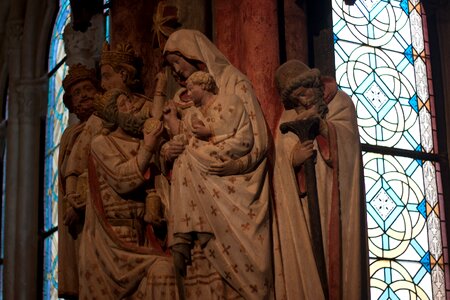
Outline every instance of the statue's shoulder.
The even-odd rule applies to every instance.
[[[99,149],[103,149],[104,147],[107,143],[108,138],[107,135],[101,134],[94,136],[91,143],[91,148],[94,152],[95,151]]]

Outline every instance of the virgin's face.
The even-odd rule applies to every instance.
[[[102,65],[101,68],[101,87],[107,91],[113,89],[113,88],[126,89],[126,87],[123,74],[119,72],[114,71],[113,67],[110,65]]]
[[[167,63],[168,62],[169,63],[172,69],[172,70],[177,76],[180,80],[184,82],[190,75],[196,71],[198,71],[198,69],[187,61],[182,57],[178,55],[174,54],[170,54],[166,56]]]

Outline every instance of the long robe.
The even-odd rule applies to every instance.
[[[210,198],[202,197],[203,209],[203,214],[209,217],[209,224],[217,224],[214,228],[214,236],[203,249],[197,248],[220,275],[221,280],[234,289],[238,295],[247,299],[264,299],[272,297],[272,263],[269,212],[269,206],[270,194],[266,158],[268,146],[268,135],[267,128],[263,114],[250,82],[247,77],[230,64],[214,44],[198,31],[190,30],[179,30],[170,35],[165,47],[164,53],[181,53],[184,57],[204,63],[208,71],[214,78],[220,94],[233,94],[240,98],[250,119],[254,140],[251,150],[245,155],[239,158],[242,164],[242,172],[231,176],[215,177],[211,176],[202,179],[202,183],[198,182],[196,187],[192,186],[199,193],[205,192]],[[187,283],[191,283],[191,279],[202,272],[194,260],[192,268],[188,268]],[[182,196],[178,198],[172,196],[170,209],[179,202],[191,203],[189,197]],[[201,165],[192,159],[192,155],[188,160],[184,161],[185,157],[178,157],[181,164],[186,165],[190,162],[200,169]],[[207,283],[213,275],[204,278]],[[207,295],[202,295],[198,298],[206,299]],[[206,285],[202,291],[210,290]],[[235,295],[224,295],[224,297],[235,297]],[[202,282],[197,282],[198,286],[202,287]],[[192,172],[199,172],[194,167]],[[197,182],[198,178],[191,178]]]
[[[61,139],[58,166],[59,164],[58,216],[58,294],[62,297],[72,297],[78,295],[78,278],[77,274],[78,266],[78,250],[80,242],[79,234],[81,233],[84,221],[82,212],[78,221],[69,228],[63,222],[65,213],[68,208],[72,207],[76,209],[83,210],[86,199],[86,195],[85,191],[87,183],[87,164],[90,151],[90,144],[94,136],[101,132],[102,124],[101,119],[94,115],[91,115],[88,120],[69,127],[65,130]],[[66,194],[72,192],[67,190],[66,181],[69,176],[78,176],[76,191],[80,196],[77,204],[71,203],[65,198]]]
[[[367,255],[364,207],[364,200],[361,196],[361,157],[358,130],[354,106],[349,96],[339,91],[328,105],[329,111],[325,119],[329,128],[329,139],[318,136],[314,143],[317,154],[315,168],[321,224],[330,299],[367,299]],[[274,226],[275,280],[277,299],[325,299],[315,262],[311,238],[316,232],[310,228],[307,198],[300,198],[299,194],[304,191],[301,187],[303,173],[298,173],[292,166],[291,156],[295,145],[299,141],[297,136],[291,132],[284,134],[278,131],[276,138],[276,156],[273,181],[275,200]],[[282,115],[280,123],[295,120],[297,113],[293,110],[286,110]]]
[[[137,154],[141,149],[141,143],[138,139],[115,136],[113,132],[109,135],[99,135],[91,143],[91,160],[89,166],[89,196],[86,205],[86,214],[80,249],[80,268],[79,272],[80,288],[80,299],[176,299],[177,295],[172,260],[163,250],[152,232],[145,224],[143,220],[145,208],[145,184],[149,179],[150,174],[141,172],[138,163]]]
[[[78,295],[78,278],[76,270],[78,269],[77,259],[78,255],[78,247],[79,242],[71,235],[67,226],[63,225],[63,220],[64,214],[70,204],[65,200],[66,190],[65,178],[67,177],[66,168],[67,161],[71,153],[72,148],[76,140],[84,128],[86,122],[82,122],[70,126],[65,129],[61,137],[58,160],[58,222],[59,226],[58,233],[58,293],[59,297],[69,297]]]

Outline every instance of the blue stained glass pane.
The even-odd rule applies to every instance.
[[[49,230],[57,225],[57,204],[58,198],[57,194],[58,184],[58,158],[59,144],[62,133],[67,126],[68,118],[68,112],[64,105],[62,100],[63,94],[62,81],[67,71],[67,67],[64,63],[49,80],[49,90],[47,116],[46,129],[46,141],[45,164],[44,191],[44,230]]]
[[[404,52],[405,56],[411,64],[412,64],[414,60],[413,58],[413,54],[412,45],[409,45],[405,50]]]
[[[426,152],[433,152],[433,145],[431,129],[431,116],[428,110],[424,108],[424,99],[429,99],[428,90],[426,68],[424,61],[420,58],[416,59],[412,65],[405,54],[387,49],[371,47],[366,45],[339,40],[335,43],[336,77],[340,88],[351,95],[356,107],[362,143],[413,150],[417,149],[420,144]],[[407,48],[407,53],[411,48],[411,44]],[[418,92],[421,98],[417,98]]]
[[[423,265],[419,262],[396,261],[384,260],[370,260],[370,271],[371,299],[396,299],[400,300],[407,299],[432,299],[431,275]]]
[[[53,29],[50,45],[49,58],[49,71],[53,70],[56,65],[65,57],[65,54],[63,42],[63,36],[62,36],[64,28],[70,21],[70,4],[69,0],[60,0],[60,9],[57,16]]]
[[[44,244],[44,278],[43,299],[58,299],[58,295],[57,288],[58,290],[57,273],[58,259],[57,252],[57,248],[58,238],[57,233],[53,233],[52,235],[45,239]]]
[[[110,42],[110,20],[109,11],[107,15],[106,14],[105,23],[106,23],[105,26],[105,40],[108,42]]]
[[[409,14],[408,0],[401,0],[401,4],[400,5],[403,10],[406,13],[404,14]]]
[[[427,215],[423,216],[425,204],[423,200],[426,196],[426,187],[423,180],[426,171],[422,166],[418,165],[415,159],[403,157],[398,157],[369,153],[363,155],[365,177],[369,246],[371,257],[420,261],[424,252],[429,250],[428,246]]]
[[[364,44],[375,47],[381,47],[395,51],[399,51],[403,52],[411,43],[411,33],[408,16],[400,6],[400,1],[365,0],[356,2],[355,5],[349,6],[345,5],[343,1],[339,0],[333,0],[333,29],[338,39],[360,44]]]
[[[432,295],[443,291],[436,288],[432,289],[432,279],[443,283],[443,272],[437,261],[442,258],[442,245],[440,233],[440,225],[436,214],[431,210],[427,210],[427,207],[437,207],[435,177],[435,169],[432,163],[428,162],[419,164],[415,159],[411,158],[370,153],[364,153],[363,156],[367,210],[369,253],[374,263],[387,259],[400,265],[414,266],[412,274],[410,269],[405,269],[410,273],[409,280],[411,285],[418,285],[428,298],[432,299]],[[385,288],[378,296],[382,298],[390,293],[386,287],[390,287],[391,273],[388,277],[385,272],[392,272],[390,267],[382,271]],[[402,293],[396,291],[395,294],[402,299],[411,299],[401,297]],[[372,296],[378,293],[372,285]],[[374,280],[371,284],[381,284],[381,281]],[[430,277],[430,272],[436,274]],[[411,263],[416,261],[417,265]]]
[[[422,256],[421,262],[422,264],[430,274],[431,271],[430,256],[430,255],[429,251],[428,253],[427,251],[423,257]]]
[[[409,103],[416,113],[418,113],[418,105],[417,96],[415,95],[413,95],[409,101],[408,103]]]
[[[48,101],[46,125],[44,176],[44,230],[48,231],[58,225],[57,219],[58,189],[58,159],[59,145],[62,133],[66,127],[68,122],[68,112],[63,103],[63,97],[64,91],[62,87],[62,80],[65,76],[67,72],[67,67],[64,62],[57,70],[53,70],[65,57],[64,45],[62,35],[64,28],[70,21],[70,9],[69,0],[60,0],[60,8],[54,25],[49,52],[49,71],[55,71],[49,79]],[[58,299],[57,268],[57,260],[58,246],[57,233],[52,234],[44,240],[43,293],[43,299]]]
[[[418,210],[425,219],[426,217],[426,200],[424,199],[418,206],[417,208]]]

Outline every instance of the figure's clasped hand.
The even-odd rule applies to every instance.
[[[316,106],[312,106],[312,107],[308,109],[304,109],[298,112],[298,113],[295,119],[298,120],[304,120],[309,119],[313,117],[320,117]]]
[[[319,133],[326,138],[328,138],[328,127],[327,123],[324,118],[322,118],[319,114],[316,106],[312,106],[312,107],[306,110],[303,110],[299,112],[295,119],[298,120],[304,120],[309,119],[315,117],[319,117],[320,121]]]
[[[183,152],[185,148],[185,143],[181,140],[177,140],[173,139],[163,145],[162,153],[165,160],[169,162],[173,161]]]
[[[192,131],[195,136],[199,139],[203,140],[207,140],[211,135],[212,133],[210,129],[203,124],[203,122],[199,123],[195,123],[194,122]]]
[[[71,206],[67,208],[64,214],[63,221],[64,225],[70,227],[77,223],[80,219],[80,217],[76,209]]]
[[[240,174],[242,173],[243,169],[243,164],[241,160],[237,159],[233,160],[229,160],[224,162],[220,162],[214,163],[208,168],[208,172],[210,175],[225,176]]]
[[[291,155],[292,159],[292,163],[293,167],[297,167],[303,164],[308,158],[313,157],[315,150],[313,149],[314,145],[312,140],[310,140],[303,142],[304,143],[299,142],[295,145]]]

